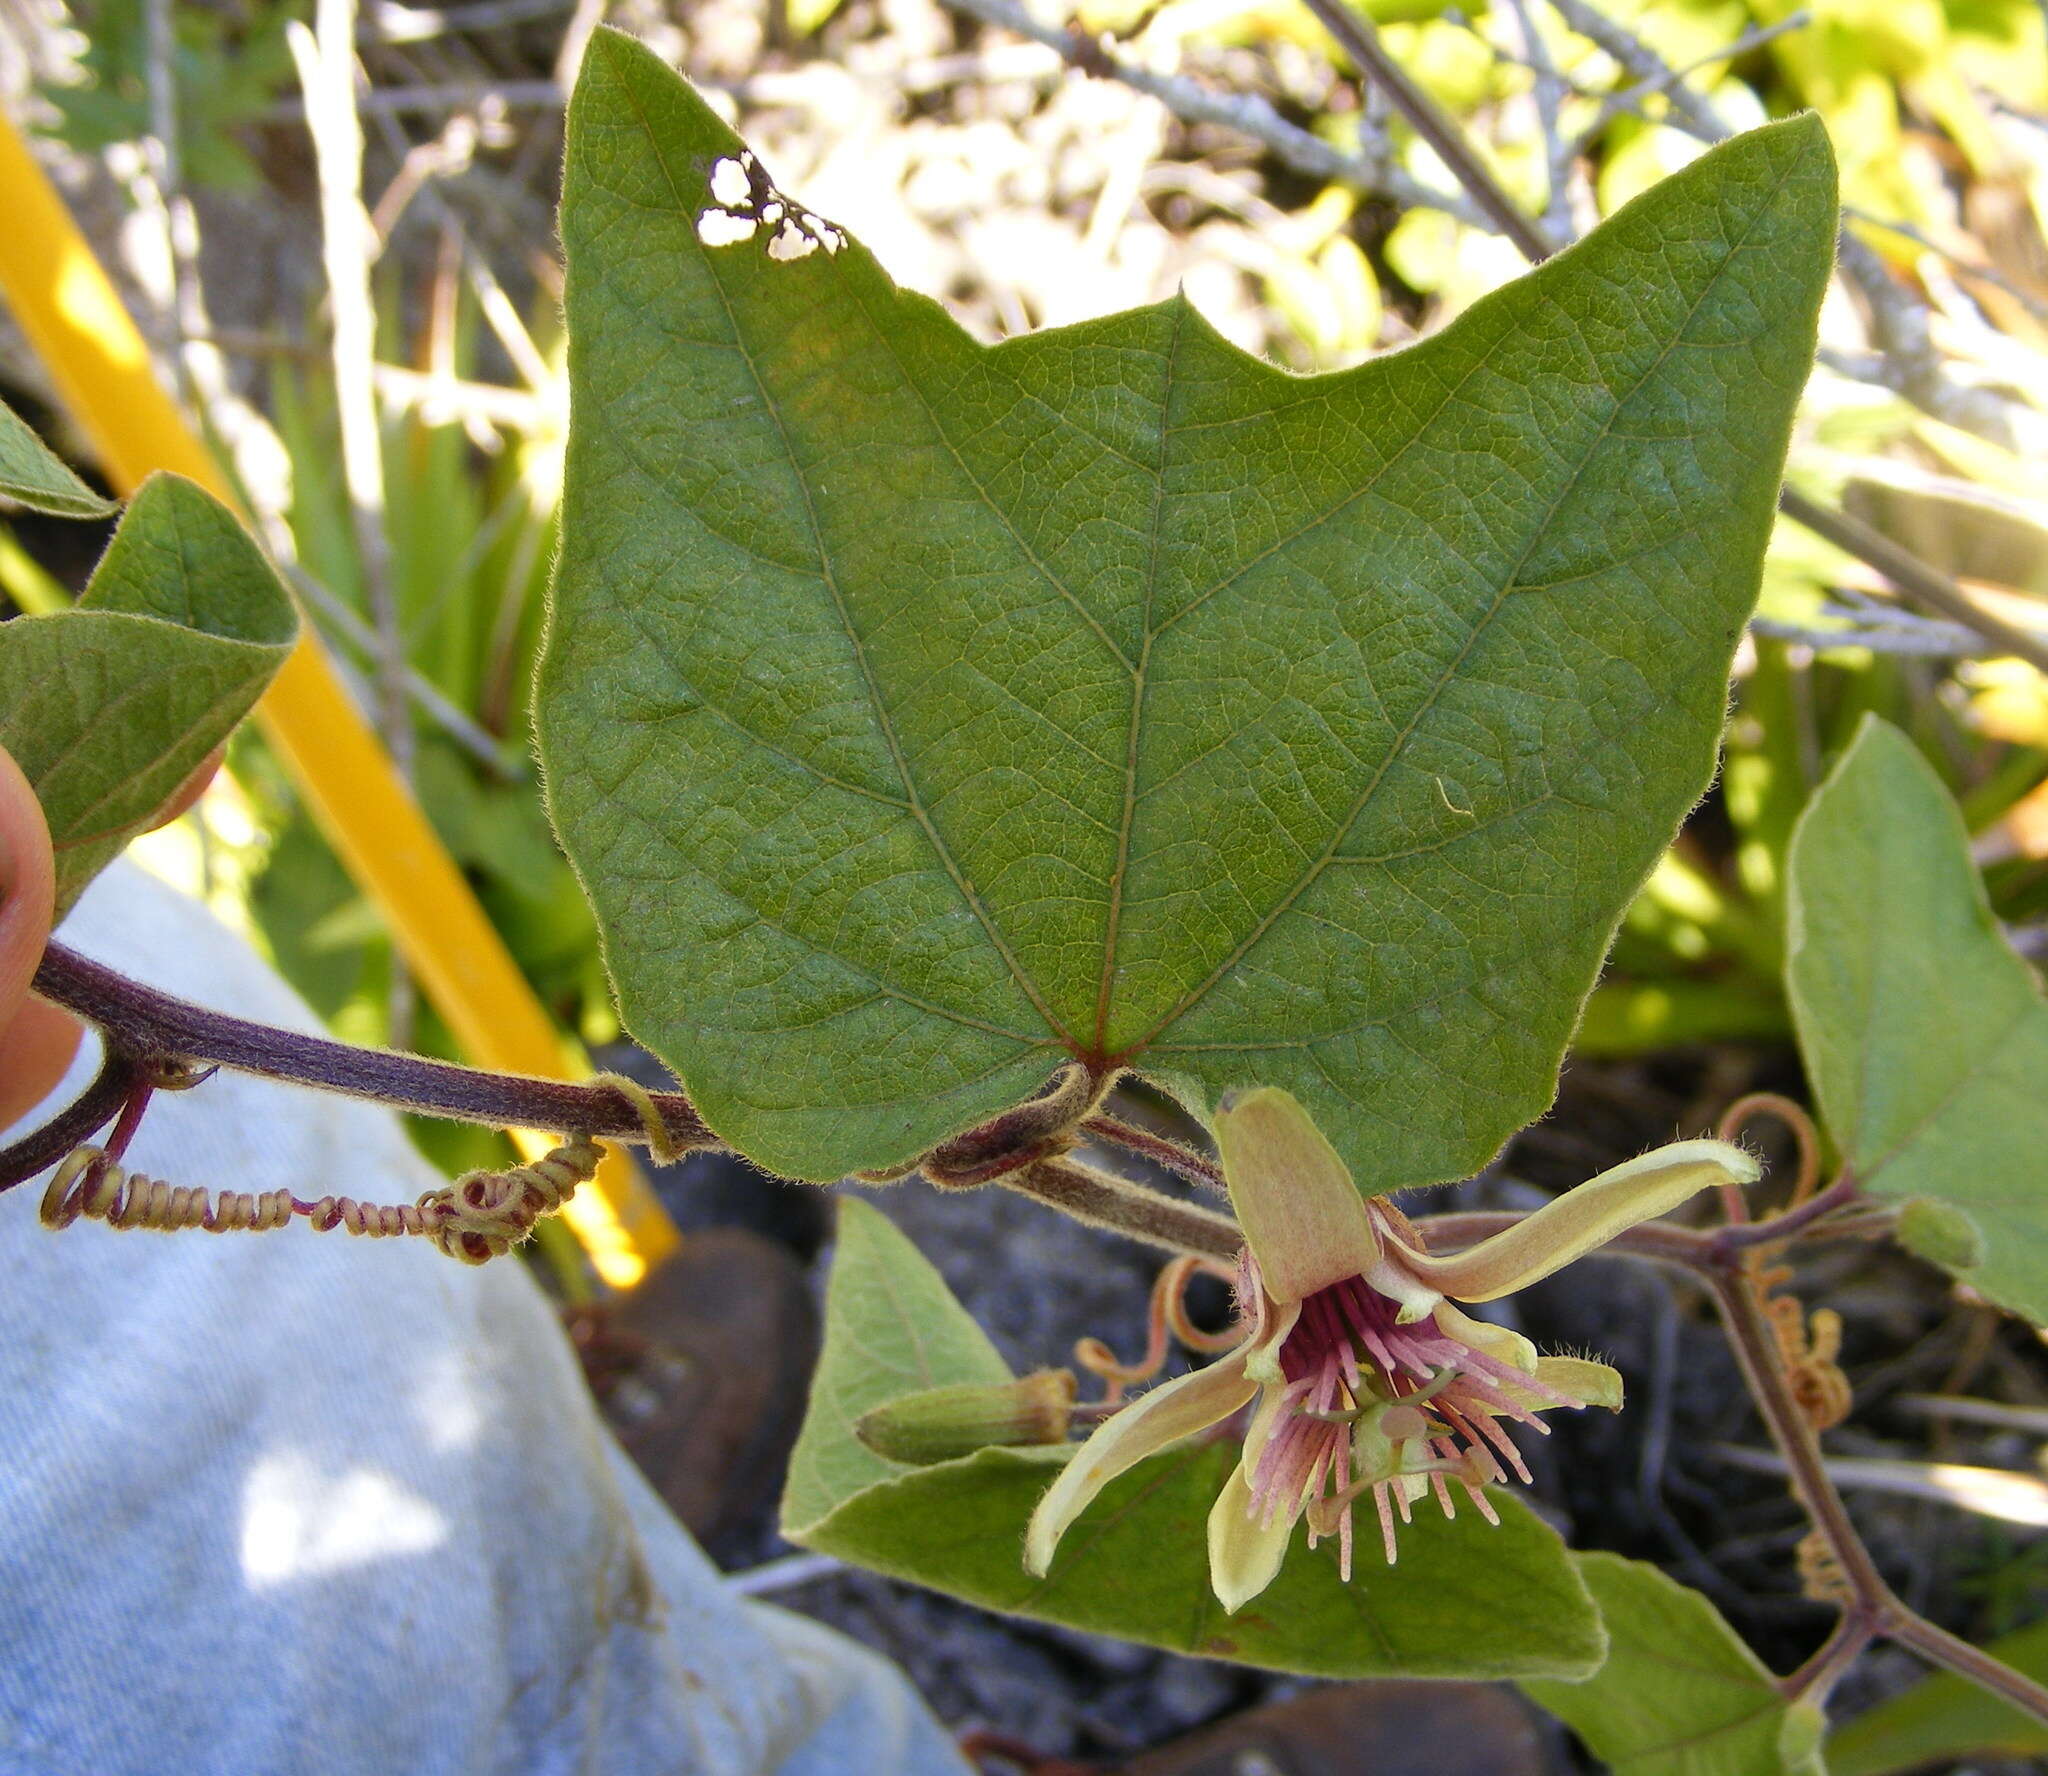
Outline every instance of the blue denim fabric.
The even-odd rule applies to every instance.
[[[416,1241],[373,1242],[296,1227],[264,1235],[118,1233],[90,1222],[53,1235],[37,1223],[38,1182],[0,1197],[0,1776],[305,1776],[704,1772],[706,1776],[963,1776],[966,1766],[897,1670],[819,1625],[734,1597],[599,1423],[555,1316],[518,1263],[465,1269]],[[407,1202],[435,1182],[392,1118],[374,1107],[223,1073],[197,1092],[159,1096],[129,1154],[132,1165],[182,1183]],[[171,992],[280,1024],[313,1029],[312,1016],[255,956],[200,908],[124,864],[90,890],[62,934],[77,947]],[[84,1083],[92,1043],[62,1093]]]

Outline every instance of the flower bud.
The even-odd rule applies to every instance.
[[[1899,1213],[1895,1231],[1901,1244],[1918,1256],[1951,1269],[1972,1269],[1981,1265],[1986,1255],[1986,1242],[1978,1225],[1965,1213],[1931,1196],[1909,1200]]]
[[[965,1456],[985,1447],[1055,1444],[1066,1442],[1077,1383],[1071,1370],[1048,1368],[1004,1384],[947,1386],[908,1394],[870,1410],[854,1423],[855,1435],[864,1446],[886,1459],[910,1465],[929,1465]]]

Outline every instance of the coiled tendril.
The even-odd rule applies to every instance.
[[[588,1135],[575,1135],[535,1162],[503,1171],[474,1170],[406,1205],[368,1203],[349,1196],[329,1195],[309,1203],[285,1189],[254,1193],[175,1185],[125,1168],[102,1148],[81,1144],[59,1164],[44,1195],[40,1212],[44,1225],[58,1230],[86,1217],[119,1229],[265,1231],[302,1216],[319,1233],[340,1229],[365,1237],[421,1236],[431,1239],[442,1252],[469,1264],[482,1264],[524,1239],[538,1220],[559,1211],[578,1186],[595,1174],[603,1149]]]

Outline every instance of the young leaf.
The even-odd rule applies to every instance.
[[[2048,1142],[2048,1009],[2033,973],[1998,932],[1959,812],[1931,768],[1899,731],[1870,715],[1810,804],[1793,839],[1788,874],[1788,993],[1806,1066],[1828,1128],[1865,1191],[1921,1208],[1900,1221],[1903,1236],[2000,1304],[2048,1324],[2048,1198],[2041,1190],[2038,1156]]]
[[[854,1426],[865,1413],[896,1398],[938,1386],[997,1384],[1013,1376],[981,1328],[962,1308],[935,1269],[881,1212],[854,1198],[840,1201],[823,1354],[814,1377],[806,1417],[792,1455],[782,1506],[783,1522],[793,1537],[862,1489],[904,1473],[904,1468],[875,1454],[856,1437]]]
[[[1806,372],[1835,228],[1830,150],[1811,118],[1758,131],[1707,154],[1575,247],[1411,350],[1335,375],[1298,379],[1241,355],[1180,300],[987,348],[888,279],[860,245],[783,197],[717,115],[645,49],[613,33],[593,39],[571,107],[563,208],[573,423],[538,727],[556,826],[594,901],[628,1024],[679,1071],[712,1124],[767,1167],[815,1180],[898,1162],[1032,1092],[1068,1054],[1141,1061],[1197,1103],[1233,1084],[1280,1084],[1307,1098],[1368,1189],[1460,1176],[1549,1101],[1561,1050],[1620,913],[1711,770],[1731,651],[1755,595],[1791,413]]]
[[[1938,1672],[1833,1731],[1825,1743],[1830,1776],[1900,1776],[1943,1759],[2040,1757],[2048,1754],[2048,1729],[2005,1702],[1952,1673]],[[2048,1620],[1995,1640],[1984,1649],[2001,1661],[2038,1680],[2048,1678]]]
[[[40,442],[32,430],[4,404],[0,404],[0,499],[11,500],[35,510],[66,517],[97,518],[111,514],[116,507],[96,494]]]
[[[159,474],[138,491],[77,607],[55,614],[20,617],[0,627],[0,743],[12,753],[41,799],[55,848],[59,912],[164,805],[247,713],[283,662],[296,635],[296,616],[283,586],[233,516],[195,485]]]
[[[1823,1719],[1816,1708],[1788,1705],[1768,1672],[1707,1599],[1646,1564],[1603,1553],[1578,1555],[1578,1564],[1606,1622],[1611,1647],[1606,1662],[1594,1677],[1581,1683],[1526,1682],[1527,1695],[1569,1725],[1616,1776],[1824,1776],[1817,1749]]]
[[[1025,1524],[1067,1448],[995,1448],[931,1466],[911,1467],[884,1460],[857,1442],[852,1424],[874,1405],[926,1387],[1007,1380],[1007,1369],[931,1267],[880,1212],[857,1200],[844,1200],[828,1302],[825,1346],[784,1502],[784,1533],[802,1545],[996,1609],[1184,1652],[1333,1677],[1582,1675],[1596,1668],[1604,1650],[1597,1618],[1557,1536],[1510,1496],[1493,1494],[1500,1528],[1467,1509],[1447,1523],[1426,1503],[1391,1569],[1363,1551],[1353,1583],[1341,1583],[1332,1546],[1309,1551],[1300,1537],[1275,1584],[1238,1615],[1226,1616],[1211,1590],[1204,1521],[1239,1452],[1234,1441],[1193,1442],[1149,1459],[1107,1490],[1063,1544],[1046,1579],[1033,1579],[1021,1565]]]

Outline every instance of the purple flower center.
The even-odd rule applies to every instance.
[[[1500,1419],[1512,1419],[1544,1429],[1534,1407],[1584,1404],[1444,1331],[1431,1315],[1407,1326],[1397,1323],[1398,1303],[1355,1276],[1304,1298],[1296,1324],[1278,1349],[1283,1401],[1251,1469],[1251,1512],[1267,1523],[1308,1515],[1310,1546],[1335,1530],[1343,1578],[1351,1576],[1353,1501],[1369,1490],[1374,1495],[1388,1563],[1396,1558],[1394,1513],[1406,1524],[1412,1497],[1431,1489],[1446,1517],[1456,1515],[1448,1481],[1460,1486],[1490,1523],[1499,1519],[1481,1488],[1512,1473],[1526,1483],[1530,1473]],[[1356,1455],[1372,1462],[1374,1470],[1354,1473]],[[1246,1294],[1258,1282],[1248,1273]]]

